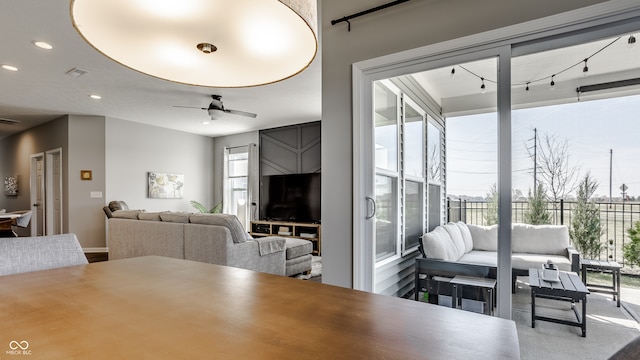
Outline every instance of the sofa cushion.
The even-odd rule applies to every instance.
[[[458,258],[465,254],[465,244],[460,230],[458,226],[452,223],[447,224],[441,227],[449,234],[449,237],[455,247]]]
[[[539,268],[549,260],[556,264],[559,270],[564,271],[571,271],[571,263],[568,257],[557,255],[539,254],[523,253],[512,253],[512,269],[518,269],[525,270],[531,268]]]
[[[140,220],[153,221],[161,221],[160,212],[140,212],[138,215],[138,219]]]
[[[458,261],[464,263],[484,265],[495,267],[497,266],[497,253],[490,251],[483,251],[473,250],[468,253],[464,254]]]
[[[313,249],[313,245],[311,241],[295,238],[286,238],[286,259],[291,259],[302,256],[307,255],[312,253]]]
[[[142,212],[139,210],[117,210],[112,212],[112,217],[116,218],[133,219],[137,220],[139,215]]]
[[[467,224],[468,228],[473,240],[473,250],[493,251],[497,251],[497,245],[498,225],[482,226]]]
[[[550,254],[555,255],[566,255],[569,244],[569,236],[568,227],[563,225],[537,225],[523,224],[515,223],[512,228],[512,252],[517,253]]]
[[[229,214],[208,214],[201,213],[197,214],[192,214],[189,219],[190,223],[212,225],[224,226],[228,228],[231,234],[232,239],[234,243],[243,243],[247,241],[246,231],[236,216]]]
[[[191,213],[175,212],[162,212],[161,214],[160,212],[160,217],[163,222],[185,223],[189,223]]]
[[[462,222],[463,221],[459,221],[455,223],[458,227],[459,228],[464,242],[465,248],[465,253],[466,253],[470,252],[473,248],[473,239],[469,230],[466,223]]]
[[[423,235],[423,244],[426,256],[429,258],[440,259],[447,261],[456,261],[459,257],[456,249],[449,237],[449,235],[442,227],[438,226],[432,231]]]

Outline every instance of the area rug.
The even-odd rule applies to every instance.
[[[513,297],[512,318],[516,323],[522,360],[535,359],[579,359],[583,360],[594,359],[606,359],[631,340],[640,335],[640,328],[638,322],[622,307],[618,308],[610,295],[591,293],[587,298],[587,329],[586,338],[581,337],[581,329],[577,327],[536,320],[536,328],[531,328],[531,298],[527,278],[519,278],[517,292]],[[568,302],[543,299],[536,299],[536,312],[541,315],[575,321],[575,317]]]
[[[311,273],[307,275],[303,274],[299,274],[294,278],[300,279],[307,280],[311,278],[321,276],[322,274],[322,266],[321,257],[319,256],[313,256],[312,261],[312,268]]]

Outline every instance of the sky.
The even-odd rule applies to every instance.
[[[578,167],[580,180],[588,171],[599,184],[594,195],[609,197],[610,173],[612,178],[611,185],[613,198],[621,196],[620,186],[626,183],[628,196],[640,196],[640,95],[612,99],[585,101],[567,104],[512,111],[512,188],[521,190],[525,197],[533,186],[533,162],[527,151],[527,147],[533,147],[534,127],[538,131],[539,146],[545,134],[554,135],[561,141],[567,140],[570,166]],[[446,144],[447,148],[447,193],[451,195],[486,196],[492,185],[497,182],[497,113],[484,114],[447,118]],[[610,172],[610,150],[614,155]]]

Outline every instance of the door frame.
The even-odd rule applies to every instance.
[[[560,45],[638,30],[638,21],[640,17],[640,4],[635,0],[614,0],[503,28],[359,62],[352,65],[353,143],[353,288],[373,292],[375,264],[372,227],[371,220],[365,220],[372,208],[366,198],[374,193],[368,177],[374,172],[372,161],[361,161],[366,154],[373,154],[371,126],[367,131],[367,122],[372,122],[371,115],[373,107],[372,88],[374,81],[418,72],[458,63],[497,55],[499,60],[498,100],[499,122],[499,149],[498,192],[501,199],[499,209],[499,224],[511,223],[511,180],[510,149],[511,102],[510,97],[510,60],[512,56],[534,52]],[[498,255],[499,272],[498,315],[504,318],[511,318],[510,276],[503,276],[510,271],[510,226],[501,226],[499,232]]]
[[[64,212],[63,203],[63,173],[64,169],[62,167],[62,148],[56,148],[45,152],[45,219],[49,219],[45,223],[44,234],[48,235],[59,234],[63,232],[63,216]],[[54,223],[56,201],[54,196],[57,192],[58,196],[57,205],[60,212],[59,221]],[[58,177],[54,179],[54,168],[55,160],[56,158],[60,165],[60,171]]]
[[[40,161],[45,165],[45,152],[33,154],[30,157],[30,208],[32,212],[31,225],[30,223],[31,236],[38,236],[38,223],[40,220],[38,216],[37,196],[38,192],[37,173],[37,162]],[[41,229],[43,235],[46,228],[45,223],[46,216],[44,206],[46,201],[45,190],[45,179],[41,184],[41,193],[43,197],[42,202],[43,207],[42,218],[43,216],[42,223],[43,229]],[[43,168],[43,177],[46,177],[46,170]]]

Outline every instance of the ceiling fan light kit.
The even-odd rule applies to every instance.
[[[145,74],[174,82],[198,86],[235,88],[269,84],[292,77],[307,68],[316,56],[318,46],[317,37],[317,0],[134,0],[72,0],[70,9],[73,26],[85,41],[104,55],[125,66]]]

